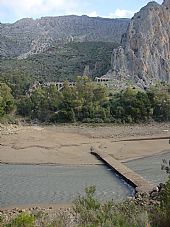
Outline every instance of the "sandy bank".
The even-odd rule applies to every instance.
[[[90,154],[90,147],[95,146],[112,155],[116,159],[124,161],[152,155],[162,152],[170,150],[169,137],[170,139],[170,124],[148,124],[150,125],[116,126],[100,126],[96,127],[78,126],[66,125],[68,126],[23,126],[17,127],[12,126],[4,128],[0,127],[0,163],[23,163],[27,164],[31,163],[36,164],[40,164],[44,163],[49,164],[84,165],[89,165],[100,164],[100,161]]]

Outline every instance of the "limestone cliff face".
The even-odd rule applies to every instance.
[[[137,86],[142,87],[146,87],[155,82],[159,80],[161,81],[170,82],[170,0],[165,0],[161,6],[155,2],[151,2],[137,13],[132,18],[126,33],[122,36],[121,45],[119,48],[113,50],[112,58],[111,62],[112,68],[109,73],[112,78],[116,80],[125,80],[130,78]]]

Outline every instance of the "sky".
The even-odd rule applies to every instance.
[[[22,18],[31,17],[35,19],[45,16],[50,16],[73,15],[86,15],[94,17],[98,16],[102,17],[113,18],[124,18],[128,17],[129,18],[133,16],[135,12],[137,12],[150,1],[148,0],[0,0],[0,23],[9,23],[14,22]],[[161,4],[164,0],[154,0]]]

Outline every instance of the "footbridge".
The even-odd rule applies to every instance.
[[[153,190],[154,186],[149,182],[146,180],[141,176],[132,170],[127,167],[119,161],[117,160],[107,153],[96,148],[92,147],[91,148],[91,154],[95,155],[96,157],[102,161],[107,165],[126,181],[128,183],[135,188],[136,192],[147,192],[147,193]]]

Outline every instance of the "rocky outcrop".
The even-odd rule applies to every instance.
[[[155,205],[159,205],[160,203],[161,197],[165,191],[165,184],[161,183],[158,186],[154,187],[152,191],[149,192],[151,193],[145,193],[147,192],[141,193],[142,192],[137,192],[133,198],[132,199],[135,203],[137,205],[143,206],[145,207],[149,207]]]
[[[27,57],[32,55],[37,54],[44,52],[49,49],[49,48],[53,46],[53,44],[55,41],[50,37],[51,36],[47,34],[49,33],[45,33],[38,37],[34,40],[31,42],[30,49],[28,52],[24,53],[19,56],[18,55],[18,59],[23,59],[27,58]]]
[[[122,35],[121,46],[113,51],[111,62],[112,69],[108,72],[108,76],[115,80],[120,81],[131,81],[139,87],[144,88],[159,81],[170,82],[170,0],[164,0],[162,6],[155,2],[150,2],[137,13],[132,18],[126,33]]]
[[[45,17],[38,19],[34,20],[29,18],[22,19],[12,24],[0,24],[0,57],[3,58],[14,57],[19,56],[24,58],[30,55],[34,54],[39,53],[46,50],[49,46],[65,44],[71,41],[102,41],[120,43],[122,34],[127,30],[128,25],[130,21],[129,19],[107,19],[98,17],[94,18],[86,16],[76,16],[72,15],[70,16],[49,17]]]

